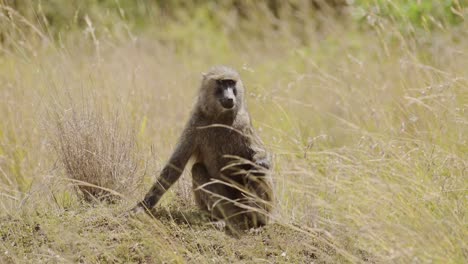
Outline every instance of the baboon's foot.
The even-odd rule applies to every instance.
[[[217,221],[213,221],[206,224],[210,225],[216,229],[220,231],[224,231],[226,227],[226,222],[223,220],[219,220]]]
[[[262,226],[260,227],[258,227],[254,228],[256,227],[251,228],[248,230],[248,234],[254,235],[258,235],[262,233],[264,229],[264,227]]]

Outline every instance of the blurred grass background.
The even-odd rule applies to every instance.
[[[193,262],[376,263],[466,263],[468,256],[468,179],[467,175],[468,37],[466,1],[313,0],[267,1],[144,1],[92,0],[78,1],[0,0],[0,238],[0,263],[40,262],[127,263]],[[202,72],[215,64],[227,64],[239,69],[247,88],[248,102],[255,126],[275,158],[274,178],[277,197],[274,223],[257,235],[248,234],[236,239],[205,226],[194,208],[189,175],[184,175],[164,198],[157,218],[126,219],[119,215],[142,197],[170,154],[193,104]],[[56,151],[61,138],[69,143],[65,149],[76,149],[77,164],[93,164],[76,170],[87,179],[99,178],[98,170],[112,179],[106,183],[89,180],[91,184],[116,191],[125,199],[115,204],[83,202],[76,187],[84,184],[72,178],[63,163],[64,152]],[[57,130],[57,124],[71,124],[68,130]]]

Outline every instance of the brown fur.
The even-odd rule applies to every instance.
[[[193,184],[195,199],[199,207],[210,214],[213,219],[225,220],[230,224],[245,227],[256,227],[266,224],[268,220],[268,214],[271,210],[272,194],[271,180],[268,171],[271,167],[269,156],[259,138],[253,129],[244,99],[244,88],[239,75],[235,70],[222,66],[218,66],[211,69],[208,73],[204,74],[197,102],[190,118],[169,161],[162,171],[160,176],[151,189],[137,208],[153,208],[164,193],[180,176],[190,158],[194,158],[195,162],[192,168]],[[232,109],[223,108],[214,94],[219,84],[216,80],[235,80],[235,103]]]

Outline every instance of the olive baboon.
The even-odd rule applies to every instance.
[[[242,228],[257,227],[267,223],[273,197],[271,179],[268,171],[271,165],[270,158],[261,141],[253,129],[244,99],[244,88],[239,75],[235,70],[224,66],[218,66],[211,69],[203,77],[197,103],[192,111],[191,117],[185,127],[174,151],[167,164],[163,169],[159,177],[145,197],[132,211],[137,212],[154,207],[164,193],[180,176],[189,159],[193,158],[195,162],[192,168],[192,179],[195,198],[197,205],[203,210],[209,213],[213,220],[224,220],[229,224]]]

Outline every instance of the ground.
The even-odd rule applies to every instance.
[[[111,208],[98,205],[77,210],[71,210],[49,213],[38,213],[27,218],[3,217],[0,226],[0,235],[5,250],[2,255],[2,263],[33,262],[76,262],[80,263],[101,262],[126,263],[201,263],[211,262],[218,263],[234,262],[241,263],[327,263],[340,258],[327,235],[319,230],[309,229],[274,222],[260,229],[241,231],[235,235],[225,230],[219,230],[214,226],[196,209],[182,211],[167,209],[156,209],[151,216],[146,214],[130,217],[120,214],[115,206]],[[369,256],[362,253],[363,260],[369,260]],[[13,256],[7,251],[16,252]]]

